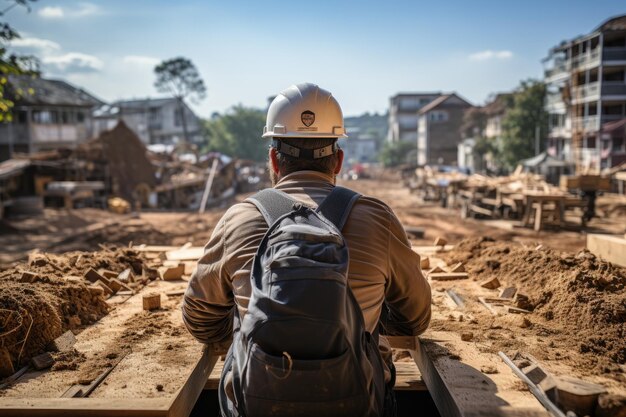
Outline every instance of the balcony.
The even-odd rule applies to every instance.
[[[557,107],[561,107],[565,105],[562,98],[562,94],[560,92],[556,93],[550,93],[546,95],[546,107],[552,108]]]
[[[32,142],[39,144],[62,143],[76,143],[88,138],[88,132],[85,124],[70,125],[54,124],[43,124],[33,123],[31,126]]]
[[[599,131],[600,125],[600,119],[597,115],[593,115],[595,116],[578,117],[573,120],[573,126],[572,131],[582,131],[586,133]]]
[[[554,126],[549,130],[548,137],[553,138],[562,138],[566,139],[571,137],[571,130],[569,127],[565,126]]]
[[[602,87],[602,96],[626,96],[626,85],[624,82],[618,81],[613,82],[609,81],[604,81]]]
[[[594,83],[584,84],[577,87],[572,87],[572,102],[589,101],[594,100],[598,100],[599,96],[600,87],[599,82],[592,82]]]
[[[602,54],[603,61],[626,61],[626,48],[622,47],[605,47],[603,51],[603,56]]]
[[[598,47],[584,54],[579,55],[575,56],[570,60],[570,64],[572,69],[583,69],[590,68],[600,65],[600,53]]]

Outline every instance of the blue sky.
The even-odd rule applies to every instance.
[[[386,111],[389,97],[400,91],[456,91],[477,105],[483,103],[491,93],[510,90],[522,79],[542,76],[542,59],[550,48],[561,41],[590,31],[611,16],[626,13],[626,3],[614,0],[482,1],[276,1],[91,0],[87,1],[38,0],[29,14],[24,8],[14,8],[4,18],[22,34],[23,39],[13,45],[16,50],[34,53],[41,58],[46,76],[67,79],[106,100],[155,96],[153,66],[161,60],[184,55],[196,64],[208,88],[207,99],[193,106],[202,117],[224,111],[236,103],[264,108],[267,97],[294,83],[306,81],[314,82],[334,93],[347,115]]]

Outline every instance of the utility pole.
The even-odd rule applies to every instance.
[[[535,129],[535,155],[538,155],[540,152],[540,126],[537,125]]]

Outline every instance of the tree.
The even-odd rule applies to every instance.
[[[412,141],[410,142],[398,141],[400,142],[386,142],[383,146],[380,156],[380,160],[385,167],[391,167],[403,164],[415,162],[417,157],[417,143]]]
[[[235,157],[257,161],[264,161],[267,157],[267,152],[268,142],[261,139],[263,128],[265,124],[265,113],[261,110],[246,107],[239,105],[229,110],[226,114],[220,115],[215,115],[204,123],[205,135],[208,139],[207,151],[218,151]]]
[[[8,23],[0,21],[0,123],[8,123],[12,121],[12,109],[14,105],[14,101],[27,94],[33,94],[33,91],[22,91],[18,90],[9,92],[7,88],[9,75],[28,74],[35,76],[39,74],[39,68],[38,60],[32,56],[14,54],[8,52],[9,43],[13,40],[20,38],[19,33],[12,28]],[[3,18],[7,12],[17,6],[21,6],[25,7],[30,11],[28,2],[33,0],[13,0],[4,10],[0,11],[0,18]]]
[[[544,102],[547,88],[543,82],[531,79],[522,81],[513,98],[513,104],[502,121],[503,139],[500,155],[503,163],[512,168],[519,160],[535,156],[537,135],[546,135],[548,126],[548,115],[544,108]],[[539,143],[540,152],[544,144]]]
[[[170,93],[178,102],[178,111],[181,118],[184,138],[185,142],[189,142],[186,117],[184,100],[189,97],[191,101],[198,101],[204,99],[206,95],[206,88],[202,79],[196,67],[189,59],[182,57],[178,57],[172,59],[166,60],[157,65],[154,69],[156,80],[154,84],[158,92]]]

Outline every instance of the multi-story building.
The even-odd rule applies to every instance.
[[[455,93],[442,95],[423,107],[418,112],[417,141],[417,165],[433,164],[444,165],[454,165],[458,159],[458,145],[462,142],[461,127],[465,110],[473,105]]]
[[[154,99],[148,98],[146,99],[118,101],[101,107],[94,113],[95,130],[97,134],[112,129],[120,119],[139,136],[143,143],[147,145],[158,144],[176,144],[185,141],[184,131],[186,126],[188,140],[192,143],[202,142],[201,121],[186,104],[182,103],[182,111],[177,98],[164,98]],[[185,117],[183,121],[183,110]]]
[[[418,111],[423,107],[437,98],[441,96],[441,92],[427,92],[425,93],[400,93],[390,98],[389,116],[387,140],[390,142],[396,142],[403,141],[416,143],[417,137]]]
[[[14,153],[31,153],[64,147],[72,148],[93,136],[92,110],[104,103],[89,93],[64,81],[40,78],[27,75],[10,75],[8,79],[7,93],[15,102],[13,113],[13,122],[5,124],[0,124],[0,161],[10,159]]]
[[[484,117],[484,125],[478,124],[479,117],[474,121],[475,125],[471,125],[468,120],[464,125],[465,132],[461,132],[465,137],[458,147],[458,165],[469,169],[476,172],[488,171],[494,171],[498,168],[491,153],[483,153],[479,154],[475,152],[476,141],[480,138],[486,139],[497,148],[502,148],[502,124],[507,111],[511,107],[513,100],[513,93],[499,93],[494,96],[482,107],[471,107],[467,109],[468,111]],[[468,117],[467,113],[464,117]]]
[[[610,129],[617,125],[613,122],[626,118],[626,14],[609,19],[590,33],[561,43],[550,50],[548,57],[544,59],[545,67],[545,80],[548,92],[545,106],[549,114],[548,153],[561,159],[574,163],[581,169],[597,170],[602,168],[614,166],[626,161],[626,146],[623,135],[615,135]]]

